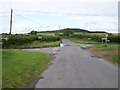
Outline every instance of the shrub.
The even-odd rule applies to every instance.
[[[49,35],[45,35],[43,36],[42,37],[42,41],[47,41],[45,42],[52,41],[56,41],[60,40],[60,37],[59,36]]]
[[[114,35],[112,35],[107,38],[111,41],[109,42],[119,43],[120,41],[120,37],[116,35],[117,36]]]
[[[66,37],[72,36],[74,33],[75,32],[71,29],[67,28],[63,30],[63,35]]]

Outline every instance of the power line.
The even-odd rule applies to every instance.
[[[20,17],[29,21],[33,23],[37,24],[39,23],[32,20],[31,19],[19,14],[15,12],[13,12],[14,14]],[[53,25],[56,26],[58,27],[58,25]],[[48,24],[48,26],[49,26],[49,25]]]
[[[9,17],[9,15],[0,15],[0,17]]]
[[[14,14],[20,17],[29,21],[33,23],[37,23],[38,25],[38,23],[24,16],[17,13],[13,12]]]
[[[1,13],[10,13],[8,12],[0,12]]]
[[[27,10],[15,10],[15,11],[28,12],[43,13],[44,14],[61,14],[70,15],[74,15],[87,16],[101,16],[96,14],[92,14],[90,15],[91,14],[86,14],[74,13],[66,12],[68,13],[55,12],[45,12],[39,11]]]

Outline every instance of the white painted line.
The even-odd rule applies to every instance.
[[[57,47],[53,48],[53,50],[57,49],[55,48]]]
[[[57,50],[58,52],[59,48],[58,46],[56,50]]]
[[[57,47],[53,48],[53,54],[55,54],[57,50],[58,52],[59,48],[60,47]]]

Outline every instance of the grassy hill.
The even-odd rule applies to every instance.
[[[83,32],[90,33],[108,33],[104,31],[91,31],[83,29],[77,28],[63,28],[65,29],[58,30],[46,31],[39,31],[36,33],[60,33],[58,32],[63,33],[64,30],[66,29],[70,29],[76,33],[85,33]]]
[[[65,29],[58,30],[46,31],[42,31],[37,33],[54,33],[61,32],[62,34],[63,30],[67,29],[65,28]],[[74,28],[68,28],[75,32],[91,32],[89,31],[84,29]]]

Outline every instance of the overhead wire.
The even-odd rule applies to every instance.
[[[1,13],[10,13],[8,12],[0,12]]]
[[[15,11],[13,13],[18,16],[20,16],[20,17],[29,21],[33,23],[34,23],[38,24],[39,23],[32,20],[31,19],[24,16],[17,13],[16,14],[16,10],[12,10]],[[56,27],[57,26],[58,27],[60,25],[53,25]],[[46,13],[50,13],[48,12],[43,12]],[[46,25],[49,26],[51,25]],[[38,12],[39,12],[39,11],[38,10]]]
[[[67,14],[72,15],[77,15],[90,16],[89,14],[85,14],[73,13],[66,13],[54,12],[43,12],[39,11],[27,10],[15,10],[15,8],[13,13],[18,16],[33,23],[37,23],[38,25],[38,22],[36,22],[31,19],[20,14],[16,13],[17,11],[26,12],[32,12],[46,14],[64,14],[69,15]],[[97,16],[99,15],[95,15],[93,16]],[[57,24],[57,26],[58,26],[58,25]]]
[[[29,21],[33,23],[37,23],[37,24],[39,23],[32,20],[31,19],[24,16],[17,13],[13,12],[14,14],[20,17]]]
[[[38,27],[38,22],[36,22],[29,18],[17,13],[13,11],[13,14],[18,16],[21,17],[21,18],[26,20],[30,22],[36,24],[34,25],[35,27],[33,28],[38,28],[39,26]]]
[[[60,12],[45,12],[39,11],[27,10],[15,10],[15,11],[28,12],[32,12],[45,14],[60,14],[69,15],[73,15],[86,16],[101,16],[96,14],[90,14],[92,15],[88,14],[84,14],[76,13],[66,12],[68,13]]]

